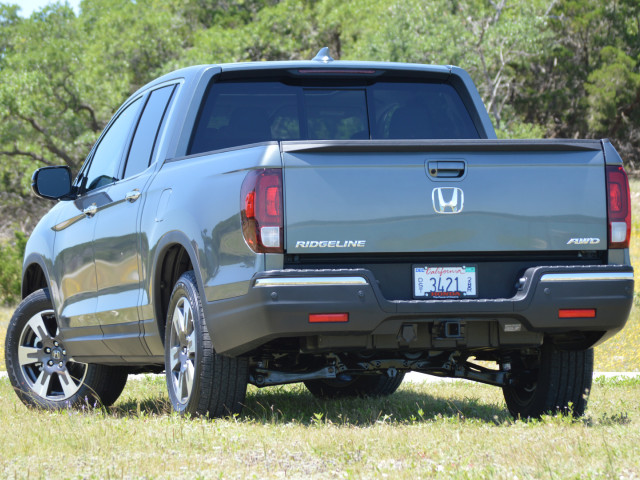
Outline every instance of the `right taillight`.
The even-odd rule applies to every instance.
[[[243,182],[241,190],[241,213],[243,234],[246,242],[252,250],[258,253],[283,253],[283,209],[282,178],[281,169],[261,169],[249,171]]]
[[[609,248],[628,248],[630,239],[631,225],[631,215],[630,192],[628,179],[626,173],[621,165],[610,165],[606,167],[607,187],[608,223],[609,237],[608,242]]]

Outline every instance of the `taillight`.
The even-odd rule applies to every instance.
[[[262,169],[249,171],[243,182],[241,190],[241,206],[242,228],[245,240],[251,249],[258,253],[284,253],[282,182],[281,169]]]
[[[607,185],[607,200],[608,210],[609,248],[628,248],[630,239],[631,225],[631,215],[630,192],[628,178],[622,166],[618,165],[610,165],[606,167]]]

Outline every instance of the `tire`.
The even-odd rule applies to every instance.
[[[60,333],[48,289],[41,289],[31,294],[21,302],[9,323],[5,343],[5,362],[11,383],[21,401],[28,406],[51,410],[85,405],[94,406],[110,406],[117,400],[125,386],[127,378],[127,370],[117,367],[76,362],[67,354],[63,339]]]
[[[511,415],[515,418],[538,418],[544,414],[564,413],[579,417],[584,414],[592,382],[594,356],[593,349],[573,351],[564,351],[559,349],[552,344],[544,344],[540,350],[538,357],[527,357],[521,366],[532,370],[533,376],[528,385],[513,387],[503,387],[504,398]]]
[[[311,380],[304,382],[307,389],[315,396],[321,398],[336,398],[366,396],[387,396],[393,394],[398,388],[402,382],[405,374],[399,371],[395,377],[390,377],[385,374],[367,375],[361,375],[346,381],[338,379],[316,380]]]
[[[176,283],[170,298],[165,334],[165,369],[168,392],[173,409],[177,412],[184,415],[207,416],[212,418],[240,414],[245,399],[248,380],[248,360],[244,358],[232,358],[219,355],[214,351],[206,325],[201,302],[194,273],[190,271],[183,274]]]

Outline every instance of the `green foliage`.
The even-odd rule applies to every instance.
[[[539,125],[522,122],[513,122],[506,128],[496,130],[497,136],[500,139],[536,139],[543,138],[545,134],[545,129]]]
[[[76,172],[107,122],[124,99],[149,80],[171,70],[194,64],[246,61],[309,59],[323,46],[328,46],[335,59],[392,61],[460,65],[471,73],[501,138],[549,137],[590,138],[610,137],[631,169],[640,169],[640,4],[635,0],[429,0],[216,0],[82,0],[78,15],[65,3],[52,4],[26,18],[19,17],[16,5],[0,4],[0,234],[6,234],[17,220],[24,231],[29,231],[46,206],[28,194],[30,172],[43,165],[67,164]]]
[[[0,305],[12,305],[17,303],[20,298],[20,292],[22,269],[22,261],[27,240],[26,235],[19,231],[15,231],[13,240],[0,242],[0,259],[2,259],[2,266],[0,269]]]
[[[606,0],[562,0],[551,4],[547,29],[550,34],[528,66],[518,72],[523,81],[523,87],[516,92],[511,103],[525,121],[545,126],[548,135],[556,137],[610,138],[625,160],[627,167],[637,171],[640,166],[640,82],[638,76],[640,69],[640,4],[635,0],[624,0],[613,2]]]
[[[612,46],[606,46],[599,52],[599,62],[601,66],[589,74],[585,87],[588,94],[588,107],[590,114],[588,120],[588,124],[594,132],[607,132],[611,130],[617,133],[618,128],[625,128],[621,123],[634,127],[638,125],[640,118],[640,111],[628,108],[633,104],[640,102],[640,75],[638,68],[640,58],[636,59],[632,58],[619,48]],[[634,119],[629,118],[628,114],[634,114]],[[620,115],[626,110],[627,115]]]

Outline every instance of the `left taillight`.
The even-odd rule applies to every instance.
[[[243,182],[241,190],[241,206],[242,228],[245,240],[251,249],[258,253],[284,253],[282,173],[280,169],[260,169],[250,171]]]
[[[609,248],[628,248],[630,239],[631,223],[631,209],[629,184],[627,176],[622,166],[618,165],[610,165],[606,167],[607,185],[608,222],[609,232]]]

